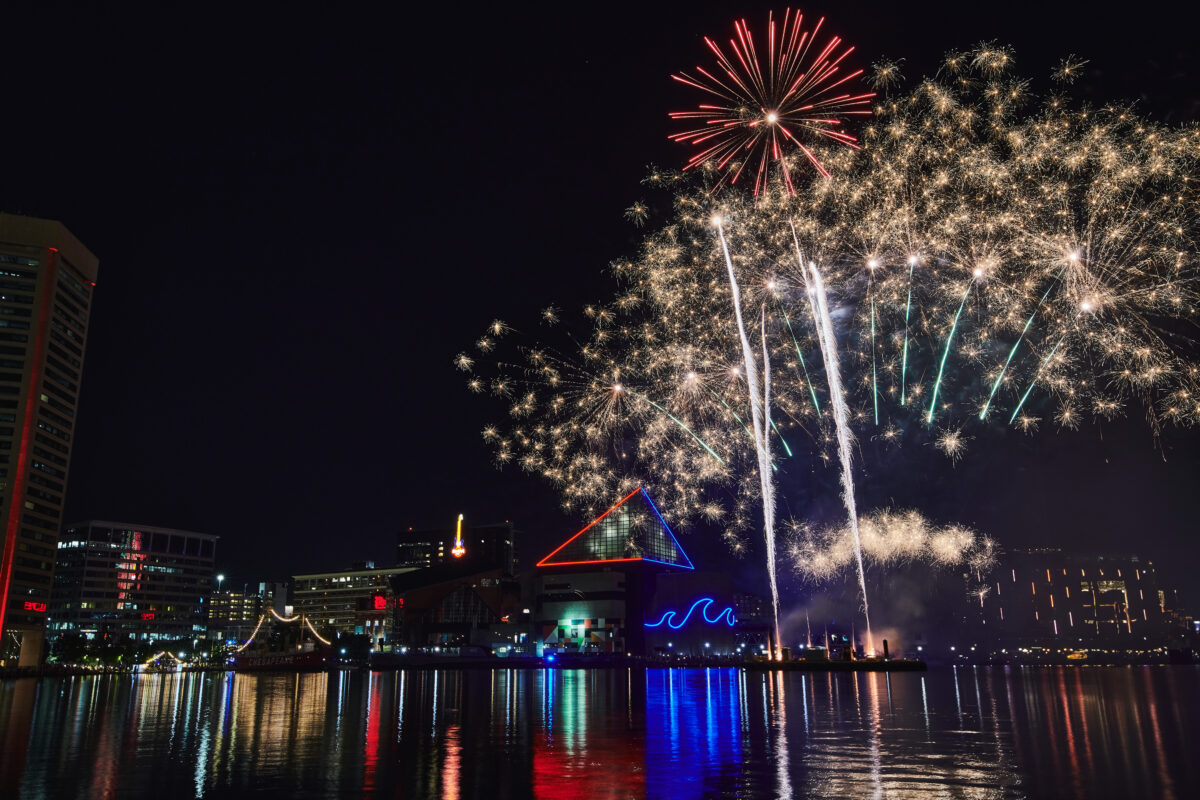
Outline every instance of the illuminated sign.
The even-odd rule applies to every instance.
[[[387,601],[385,596],[379,595],[375,595],[373,599],[374,609],[379,610],[385,610],[387,607]]]
[[[675,610],[667,611],[657,622],[644,624],[646,628],[653,628],[660,627],[665,623],[672,629],[679,629],[688,622],[697,607],[701,607],[701,616],[706,623],[717,624],[724,618],[729,626],[736,624],[732,607],[727,607],[713,617],[709,616],[708,609],[714,602],[713,598],[705,597],[694,602],[680,621],[676,623],[677,612]]]
[[[47,610],[47,604],[31,601],[25,601],[23,605],[25,611],[44,612]]]
[[[146,612],[141,614],[141,619],[145,621],[151,620],[155,619],[155,612]]]
[[[463,544],[461,527],[462,529],[463,513],[458,516],[455,542],[451,552],[455,558],[461,558],[465,553],[465,548]]]

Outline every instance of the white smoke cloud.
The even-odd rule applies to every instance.
[[[863,560],[874,566],[890,567],[912,562],[926,563],[935,567],[966,566],[972,571],[985,571],[994,563],[996,548],[994,540],[967,527],[956,525],[937,526],[915,510],[876,511],[858,520]],[[853,535],[848,526],[822,528],[793,522],[790,540],[785,550],[795,572],[804,580],[815,583],[827,581],[855,562]]]

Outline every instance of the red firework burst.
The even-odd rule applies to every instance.
[[[823,177],[830,176],[806,143],[822,137],[857,149],[857,139],[841,127],[848,116],[871,114],[870,101],[874,92],[855,95],[840,89],[863,73],[861,69],[846,74],[842,62],[855,50],[852,46],[838,52],[844,42],[835,35],[819,50],[813,46],[825,18],[820,19],[811,32],[802,30],[803,14],[787,9],[777,38],[774,17],[769,14],[766,59],[762,63],[745,19],[735,22],[736,37],[729,41],[732,59],[709,37],[704,40],[715,55],[725,79],[697,66],[698,78],[682,72],[671,77],[720,99],[720,104],[702,104],[694,111],[670,112],[671,119],[700,121],[702,126],[671,135],[671,140],[700,146],[701,150],[688,160],[685,170],[711,161],[724,173],[717,185],[736,182],[748,165],[756,165],[754,191],[757,195],[766,185],[770,164],[778,164],[789,192],[795,192],[784,155],[790,145],[799,149]]]

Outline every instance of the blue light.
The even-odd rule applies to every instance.
[[[554,654],[549,654],[551,655],[548,655],[546,660],[549,662],[554,662],[555,658]]]
[[[641,487],[640,490],[650,508],[675,545],[679,554],[682,556],[686,564],[673,563],[668,565],[675,566],[682,566],[688,569],[694,569],[694,565],[691,563],[690,559],[679,544],[670,528],[662,517],[657,507],[644,487]],[[662,562],[655,559],[650,559],[643,556],[643,560],[652,561],[658,563],[668,564],[668,562]]]
[[[680,621],[676,624],[675,619],[678,613],[674,610],[668,611],[655,623],[645,623],[644,628],[657,628],[665,623],[671,628],[677,630],[687,623],[697,607],[702,606],[701,615],[705,622],[712,624],[718,624],[724,617],[731,628],[736,623],[732,607],[726,607],[715,616],[710,618],[708,610],[715,600],[710,597],[704,597],[694,602]]]

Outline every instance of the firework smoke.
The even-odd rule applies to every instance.
[[[892,567],[913,562],[921,562],[937,567],[964,566],[972,572],[985,573],[995,563],[996,547],[994,540],[965,527],[954,525],[940,526],[933,524],[915,510],[886,510],[863,516],[859,521],[863,557],[876,567]],[[816,583],[828,581],[850,566],[858,557],[848,526],[820,528],[793,522],[786,553],[796,574],[806,581]]]

